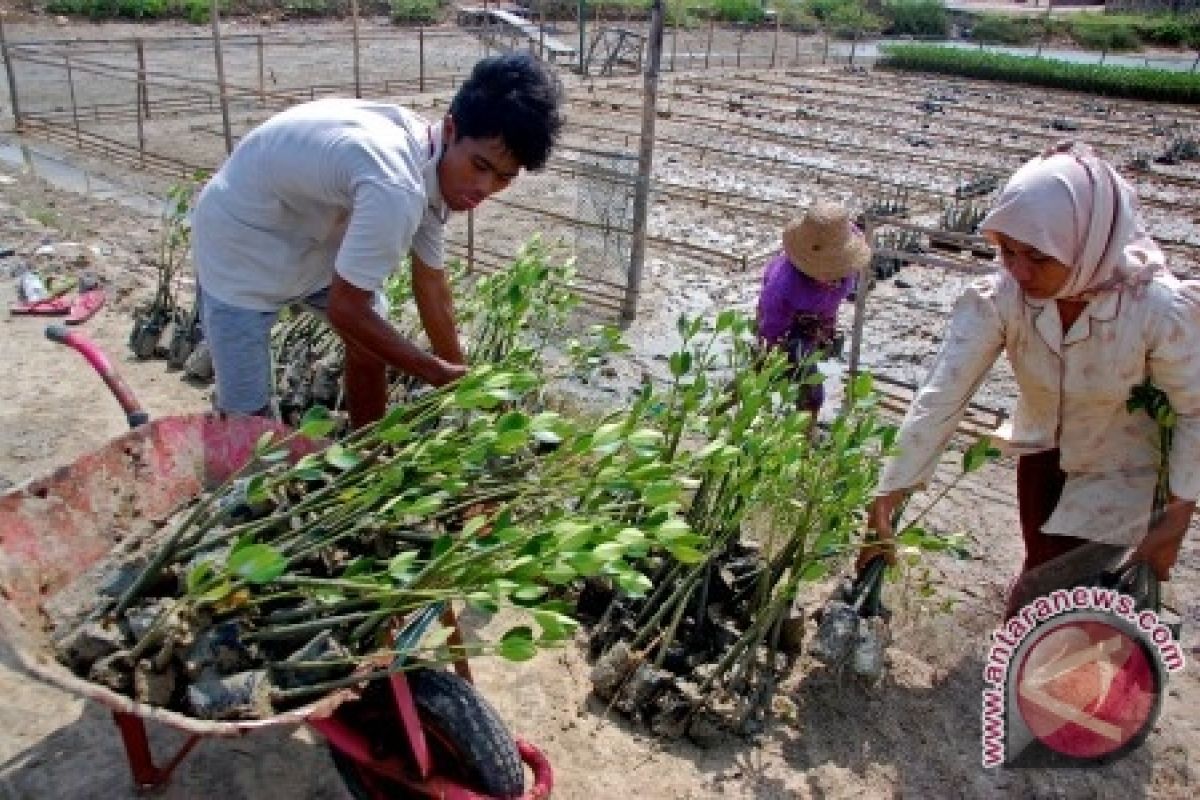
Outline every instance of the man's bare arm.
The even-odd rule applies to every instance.
[[[421,321],[434,351],[441,359],[454,364],[465,365],[466,361],[460,343],[455,318],[452,293],[445,270],[430,267],[413,252],[411,256],[413,294]]]
[[[455,380],[463,374],[463,368],[444,356],[427,353],[400,335],[396,329],[374,310],[374,294],[356,287],[335,274],[330,289],[327,313],[331,324],[337,333],[351,343],[371,353],[385,363],[436,386],[440,386]]]

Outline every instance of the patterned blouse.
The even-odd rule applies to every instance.
[[[1141,289],[1110,292],[1090,302],[1064,336],[1056,302],[1027,298],[1003,271],[970,287],[958,300],[942,346],[903,423],[898,440],[899,453],[885,465],[878,492],[922,486],[930,478],[973,393],[1001,352],[1007,353],[1020,391],[1014,415],[995,435],[1013,454],[1032,453],[1059,447],[1067,479],[1060,502],[1042,531],[1124,546],[1137,543],[1146,532],[1150,517],[1158,456],[1156,425],[1144,411],[1128,412],[1125,405],[1132,388],[1147,376],[1167,394],[1178,417],[1170,458],[1170,490],[1177,496],[1189,500],[1200,496],[1200,284],[1162,275]]]

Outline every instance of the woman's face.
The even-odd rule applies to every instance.
[[[1054,296],[1067,282],[1071,274],[1071,269],[1060,261],[1002,233],[994,232],[992,236],[1000,250],[1001,262],[1017,282],[1027,296],[1037,299],[1048,299]]]

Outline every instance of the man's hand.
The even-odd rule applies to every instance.
[[[908,494],[907,490],[897,490],[876,497],[868,508],[867,528],[877,543],[865,545],[860,551],[856,561],[856,571],[861,571],[871,559],[882,554],[890,566],[895,564],[894,532],[892,526],[892,520],[897,506]]]
[[[460,379],[467,373],[468,369],[466,366],[448,361],[439,358],[437,374],[431,381],[432,385],[440,387],[454,382]]]
[[[1176,562],[1181,545],[1196,505],[1195,501],[1187,501],[1173,498],[1167,504],[1162,514],[1151,527],[1147,535],[1134,551],[1129,560],[1133,563],[1146,562],[1158,579],[1162,581],[1169,580],[1171,569]]]

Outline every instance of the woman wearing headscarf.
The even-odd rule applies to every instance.
[[[1146,562],[1160,580],[1168,578],[1200,491],[1200,286],[1179,281],[1166,270],[1162,251],[1144,232],[1133,187],[1088,148],[1076,146],[1031,160],[1012,176],[980,228],[999,250],[1001,271],[966,290],[958,299],[943,345],[899,432],[897,454],[886,463],[868,525],[885,544],[865,549],[859,563],[881,548],[891,560],[891,519],[900,498],[927,482],[976,388],[1002,351],[1010,362],[1020,391],[1012,418],[997,434],[998,443],[1017,456],[1017,496],[1026,557],[1009,599],[1009,616],[1030,599],[1034,584],[1045,591],[1047,574],[1060,589],[1099,571],[1094,565]],[[1178,416],[1170,456],[1168,504],[1157,516],[1152,509],[1159,456],[1155,423],[1147,414],[1126,409],[1131,389],[1147,378],[1164,391]],[[1048,564],[1035,582],[1031,571]]]

